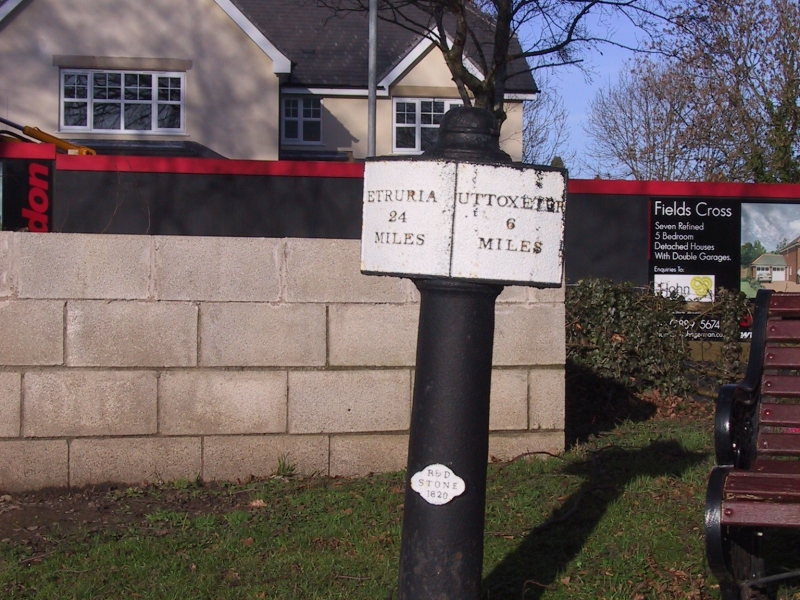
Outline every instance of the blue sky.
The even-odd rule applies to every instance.
[[[616,82],[618,73],[624,68],[626,60],[634,56],[633,52],[605,43],[596,50],[586,53],[585,68],[588,74],[576,67],[563,67],[552,70],[550,79],[564,100],[565,107],[569,113],[570,147],[576,154],[575,164],[568,164],[570,176],[576,178],[591,177],[595,174],[581,168],[580,163],[586,159],[584,151],[588,141],[582,128],[589,114],[589,107],[597,89]],[[634,46],[637,37],[636,30],[624,21],[618,20],[613,24],[616,31],[614,39]]]

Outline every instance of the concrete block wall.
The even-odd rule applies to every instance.
[[[0,232],[0,491],[17,491],[48,487],[183,479],[228,480],[272,474],[283,455],[302,472],[349,476],[404,468],[413,386],[419,295],[411,281],[360,275],[358,241],[337,240],[122,236]],[[503,459],[531,451],[559,452],[564,446],[564,332],[563,291],[508,287],[498,299],[492,388],[490,456]]]

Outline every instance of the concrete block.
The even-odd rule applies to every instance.
[[[417,333],[419,314],[419,305],[410,304],[402,305],[381,304],[377,305],[334,305],[329,308],[329,361],[331,365],[354,366],[414,366],[415,361]]]
[[[494,364],[505,366],[528,365],[560,365],[565,363],[565,339],[564,308],[563,304],[547,304],[527,305],[499,304],[496,309],[496,320],[494,342]]]
[[[145,299],[149,297],[151,262],[150,238],[146,236],[70,234],[51,234],[22,233],[16,235],[18,270],[18,290],[20,298],[109,299]]]
[[[532,369],[529,373],[529,388],[530,392],[529,415],[529,428],[533,430],[544,429],[563,430],[565,426],[565,381],[564,370],[560,368],[552,369]]]
[[[161,374],[159,385],[159,432],[163,435],[200,435],[246,433],[270,433],[286,431],[286,396],[287,374],[281,371],[262,372],[258,371],[209,371],[196,369],[189,371],[172,371]]]
[[[157,430],[157,381],[155,372],[127,371],[73,371],[29,372],[24,376],[23,433],[24,437],[45,437],[125,435],[154,434]]]
[[[247,301],[274,302],[280,300],[281,278],[280,269],[283,258],[282,240],[258,238],[204,237],[164,237],[154,238],[155,256],[155,282],[156,298],[163,300],[227,301]]]
[[[68,366],[136,366],[145,367],[168,366],[193,366],[197,364],[197,333],[198,307],[192,304],[172,302],[77,301],[67,303],[66,349]]]
[[[145,482],[151,482],[183,480],[195,480],[201,473],[202,454],[200,438],[184,437],[176,438],[148,437],[144,438],[79,439],[71,441],[70,454],[70,485],[74,487],[107,483],[139,484]]]
[[[286,298],[289,302],[348,303],[394,302],[399,304],[407,299],[407,292],[400,279],[393,277],[364,276],[360,272],[360,241],[354,240],[301,239],[286,239],[287,282]]]
[[[11,232],[0,232],[0,298],[11,296],[13,292],[14,284],[13,257],[12,253],[14,234]]]
[[[68,477],[68,445],[66,440],[16,440],[14,441],[0,441],[0,492],[13,492],[30,491],[50,487],[65,487],[69,484]]]
[[[276,436],[212,436],[204,438],[203,478],[210,481],[217,480],[233,481],[246,479],[250,476],[265,477],[274,474],[282,457],[295,468],[298,473],[328,475],[328,436],[306,436],[278,435]]]
[[[497,303],[523,303],[528,301],[528,288],[523,286],[505,286],[497,299]]]
[[[398,471],[403,469],[407,466],[408,434],[384,434],[382,435],[336,435],[331,437],[330,476],[336,476],[353,477],[376,473]]]
[[[0,437],[20,437],[21,392],[21,374],[10,372],[0,372]]]
[[[63,363],[64,301],[11,300],[0,301],[0,339],[4,341],[0,346],[0,365],[59,365]]]
[[[540,456],[545,457],[549,454],[560,454],[564,451],[565,441],[564,432],[543,432],[509,433],[496,433],[490,435],[489,446],[489,460],[507,461],[526,453],[541,453]]]
[[[360,370],[346,371],[289,372],[289,433],[367,432],[407,430],[409,426],[411,399],[409,370],[377,371]]]
[[[526,430],[528,425],[528,370],[496,370],[492,372],[490,414],[490,430]]]
[[[560,287],[554,288],[527,288],[528,292],[528,301],[534,303],[564,303],[565,299],[565,291],[566,287],[562,284]]]
[[[420,293],[418,289],[412,280],[408,279],[401,279],[400,281],[403,292],[407,303],[419,303],[421,298]]]
[[[318,304],[286,305],[279,306],[257,303],[202,303],[200,309],[200,364],[206,366],[324,366],[326,357],[326,307]]]

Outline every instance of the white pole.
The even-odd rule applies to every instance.
[[[374,157],[376,154],[376,113],[377,89],[377,0],[369,0],[369,57],[368,68],[369,72],[368,77],[368,144],[367,157]]]

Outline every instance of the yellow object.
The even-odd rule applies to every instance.
[[[96,155],[96,151],[90,148],[73,144],[43,131],[38,128],[34,127],[20,125],[4,118],[0,117],[0,123],[10,126],[20,131],[25,135],[40,142],[47,143],[55,145],[58,149],[72,154],[85,155]],[[14,134],[6,132],[11,135],[4,135],[0,134],[0,137],[3,141],[13,139]],[[26,140],[18,139],[17,141],[28,141]]]
[[[21,131],[26,135],[41,142],[53,144],[59,149],[66,151],[77,151],[77,155],[96,155],[96,151],[90,148],[83,146],[78,146],[42,131],[38,128],[28,126],[24,126]]]

